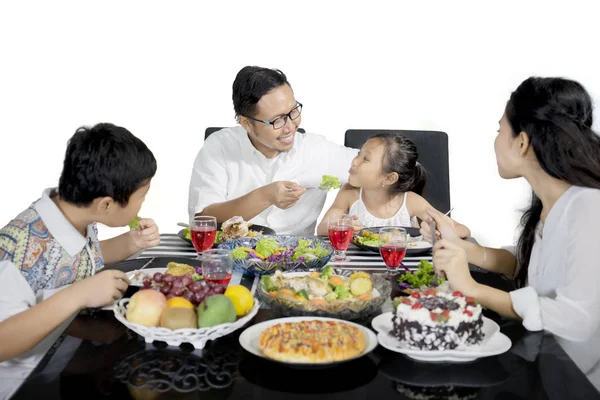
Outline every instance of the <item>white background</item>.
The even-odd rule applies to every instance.
[[[492,143],[506,100],[519,83],[530,75],[558,75],[580,80],[597,100],[600,93],[598,14],[593,2],[459,1],[423,2],[335,1],[211,1],[206,5],[199,1],[76,1],[2,2],[0,6],[0,199],[0,225],[4,225],[37,198],[43,189],[57,184],[67,140],[79,125],[109,122],[124,126],[147,143],[158,159],[159,169],[140,215],[155,218],[162,232],[177,232],[176,221],[187,221],[187,195],[191,168],[207,126],[235,125],[230,89],[237,71],[247,64],[281,68],[287,75],[299,100],[305,105],[302,126],[342,144],[346,128],[425,129],[446,131],[450,141],[451,201],[455,209],[452,216],[469,226],[480,242],[497,246],[512,242],[519,214],[530,195],[524,180],[505,181],[498,177]],[[101,229],[102,237],[113,236],[124,229]]]

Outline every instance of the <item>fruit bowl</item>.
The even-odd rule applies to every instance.
[[[255,299],[253,308],[248,314],[238,319],[232,323],[226,323],[207,328],[194,329],[189,328],[173,330],[161,327],[149,327],[136,323],[129,322],[126,318],[127,306],[131,298],[124,298],[114,303],[113,311],[116,318],[124,325],[144,338],[146,343],[151,343],[154,341],[161,341],[165,342],[170,346],[178,346],[183,343],[189,343],[197,349],[203,349],[209,340],[213,340],[226,335],[242,327],[256,315],[260,307],[259,302]]]
[[[273,239],[277,241],[279,247],[289,249],[296,249],[300,241],[310,241],[312,247],[319,246],[328,251],[324,257],[310,259],[299,261],[269,261],[252,258],[242,259],[234,259],[234,267],[245,274],[250,274],[256,276],[273,273],[277,270],[285,272],[315,270],[320,268],[327,264],[333,253],[333,247],[321,239],[313,237],[306,237],[286,235],[265,235],[260,237],[235,239],[223,243],[218,246],[219,248],[233,250],[237,248],[254,248],[259,241],[263,239]]]
[[[359,320],[375,313],[380,313],[381,306],[389,298],[391,290],[391,283],[385,278],[385,274],[372,274],[371,279],[373,283],[373,299],[369,300],[345,301],[333,301],[325,305],[317,304],[309,302],[296,301],[291,299],[279,297],[271,297],[264,287],[262,281],[259,282],[257,289],[257,296],[265,305],[284,316],[313,316],[342,319],[345,320]],[[335,269],[334,275],[349,277],[354,271]],[[285,273],[284,277],[298,277],[308,274],[308,272],[303,273]]]

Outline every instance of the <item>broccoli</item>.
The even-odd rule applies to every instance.
[[[279,291],[279,288],[274,282],[271,276],[265,275],[261,276],[261,281],[266,292]]]
[[[334,273],[333,267],[330,265],[326,265],[321,271],[320,277],[323,279],[329,280],[333,275]]]
[[[338,178],[334,176],[328,175],[323,175],[322,178],[321,184],[319,185],[319,189],[324,190],[326,190],[337,189],[341,187],[341,185]]]
[[[139,227],[139,222],[140,218],[141,217],[137,216],[127,225],[129,226],[131,230],[137,230]]]
[[[255,251],[261,255],[265,257],[268,257],[273,254],[273,253],[279,246],[278,242],[274,239],[270,238],[264,238],[266,239],[262,239],[256,244]]]
[[[352,298],[352,296],[348,288],[347,288],[343,286],[338,286],[334,289],[334,293],[337,295],[338,299],[345,299]]]
[[[338,297],[336,293],[334,292],[329,292],[331,293],[327,293],[324,298],[326,301],[330,301],[337,300]]]
[[[191,240],[191,235],[190,228],[184,228],[184,229],[183,233],[185,238],[189,240]]]

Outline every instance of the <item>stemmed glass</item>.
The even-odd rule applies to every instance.
[[[401,264],[406,253],[407,243],[407,233],[405,229],[400,227],[384,227],[379,230],[379,247],[380,253],[386,265],[388,273],[389,274],[396,272],[398,268]]]
[[[229,283],[231,279],[233,270],[233,258],[231,250],[225,249],[208,249],[202,253],[201,257],[202,261],[202,273],[205,281],[208,282],[226,287]]]
[[[211,248],[214,244],[216,236],[217,226],[216,218],[212,216],[194,216],[190,222],[190,234],[192,242],[199,256],[205,251]]]
[[[350,258],[345,253],[349,246],[353,236],[353,220],[351,216],[346,214],[338,215],[331,215],[328,220],[328,233],[331,244],[335,251],[333,257],[333,261],[344,262],[350,261]]]

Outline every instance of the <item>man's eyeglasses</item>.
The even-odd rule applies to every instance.
[[[301,115],[302,109],[302,104],[297,101],[297,105],[288,113],[278,117],[272,121],[261,120],[246,116],[245,117],[252,120],[263,123],[267,125],[271,125],[275,129],[280,129],[284,127],[287,122],[288,118],[292,120],[296,119]]]

